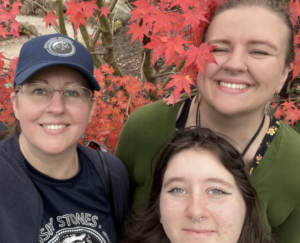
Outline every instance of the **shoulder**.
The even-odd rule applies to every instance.
[[[286,158],[297,156],[297,159],[300,163],[300,134],[299,134],[292,128],[288,125],[282,121],[279,121],[280,125],[275,137],[271,144],[270,148],[272,148],[276,154],[284,156]]]
[[[289,126],[282,121],[279,121],[280,125],[276,134],[274,138],[266,152],[261,162],[256,171],[254,170],[255,176],[260,179],[267,178],[267,175],[276,180],[283,180],[288,183],[292,186],[298,185],[299,177],[297,176],[291,176],[296,173],[298,176],[300,173],[300,135],[294,130]]]
[[[23,160],[22,158],[22,154],[19,145],[19,135],[13,134],[0,141],[0,155],[10,160],[15,160],[20,161],[20,159]]]
[[[1,122],[0,123],[0,132],[6,130],[7,129],[5,125]]]
[[[131,115],[128,120],[129,121],[134,119],[145,120],[151,119],[151,120],[159,118],[159,119],[163,119],[165,117],[173,116],[171,115],[174,114],[177,116],[178,111],[183,101],[181,101],[173,105],[169,105],[162,101],[157,101],[150,104],[140,107],[135,111]]]
[[[299,147],[300,138],[300,134],[298,133],[291,127],[284,122],[282,121],[280,121],[280,128],[279,128],[281,132],[281,138],[286,139],[291,143],[298,142],[298,144],[297,144]]]
[[[128,176],[127,170],[125,166],[121,161],[120,159],[113,155],[107,152],[104,152],[105,158],[106,158],[109,169],[112,176],[117,176],[119,179],[122,178],[126,180],[127,174]],[[97,151],[86,147],[80,144],[78,144],[78,148],[86,155],[99,171],[103,172],[103,167],[98,153]]]

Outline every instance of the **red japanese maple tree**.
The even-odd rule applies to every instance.
[[[137,40],[143,44],[142,67],[144,80],[140,80],[135,77],[123,75],[115,60],[112,48],[112,40],[109,17],[117,1],[112,1],[110,6],[104,6],[103,0],[93,0],[85,1],[71,0],[65,3],[67,10],[64,15],[62,8],[64,1],[58,0],[58,12],[47,10],[33,0],[25,0],[44,11],[45,28],[52,27],[66,35],[65,24],[66,20],[74,25],[75,35],[80,31],[86,45],[93,55],[95,66],[95,76],[103,90],[95,93],[98,101],[94,117],[87,130],[83,140],[87,141],[93,139],[103,144],[113,151],[117,142],[120,130],[130,114],[136,109],[141,106],[161,98],[172,105],[179,100],[183,92],[191,96],[191,86],[195,85],[197,71],[203,72],[206,62],[216,62],[210,52],[214,47],[202,42],[202,35],[215,9],[221,4],[223,0],[140,0],[133,3],[135,7],[130,21],[128,34],[132,34],[132,42]],[[0,52],[0,120],[7,124],[13,123],[14,119],[12,112],[12,107],[9,96],[13,89],[13,79],[17,59],[9,60]],[[12,3],[8,0],[0,0],[0,17],[2,21],[0,25],[0,34],[4,39],[8,34],[19,39],[19,30],[20,24],[15,20],[22,5],[21,1],[17,0]],[[278,103],[278,107],[275,114],[289,124],[299,124],[300,117],[299,106],[299,100],[290,99]],[[173,74],[161,84],[154,77],[151,67],[159,58],[163,58],[166,66],[173,66]],[[86,30],[87,20],[92,15],[98,20],[98,24],[95,28],[94,34],[90,36]],[[298,47],[296,51],[297,55],[294,63],[293,78],[297,77],[300,72],[300,53]],[[295,16],[294,21],[300,14],[300,3],[291,1],[290,6]],[[105,50],[102,60],[96,51],[99,38]],[[290,84],[288,92],[300,92]],[[295,44],[299,45],[300,35],[295,34]],[[4,65],[4,60],[8,61],[8,64]],[[111,65],[104,64],[103,60]]]

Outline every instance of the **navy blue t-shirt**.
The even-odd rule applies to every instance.
[[[118,241],[109,208],[107,191],[105,186],[93,164],[84,154],[78,152],[78,156],[80,165],[80,172],[72,178],[65,180],[58,180],[51,178],[35,169],[25,160],[31,179],[36,187],[42,199],[43,205],[43,215],[40,230],[39,243],[73,243],[77,242],[94,243],[113,243]]]

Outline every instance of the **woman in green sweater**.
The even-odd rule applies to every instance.
[[[154,168],[159,155],[158,150],[169,139],[176,129],[192,126],[206,127],[217,133],[225,135],[242,155],[249,172],[253,177],[265,219],[270,229],[279,239],[286,243],[293,243],[300,242],[300,191],[299,187],[300,179],[300,136],[283,122],[264,114],[265,106],[282,88],[292,67],[292,63],[295,57],[293,42],[293,28],[288,10],[283,3],[267,0],[229,0],[216,10],[204,36],[204,41],[216,47],[212,52],[218,64],[207,63],[203,74],[199,71],[197,83],[199,95],[190,100],[183,100],[172,107],[160,101],[141,108],[134,112],[126,123],[121,133],[115,154],[126,164],[134,189],[133,200],[135,204],[144,202],[148,200],[151,188],[152,178],[151,172]]]

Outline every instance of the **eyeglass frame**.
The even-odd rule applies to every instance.
[[[54,89],[50,86],[46,84],[38,83],[26,83],[22,85],[16,85],[14,90],[16,94],[19,92],[21,92],[23,95],[22,87],[25,85],[36,84],[43,85],[52,89],[52,93],[51,91],[49,98],[47,99],[50,100],[52,98],[55,91],[59,91],[61,95],[62,99],[64,99],[63,90],[64,89],[67,87],[76,87],[83,88],[85,90],[89,91],[89,99],[92,99],[94,96],[93,91],[85,87],[81,86],[67,86],[62,89],[58,90],[60,89]]]

